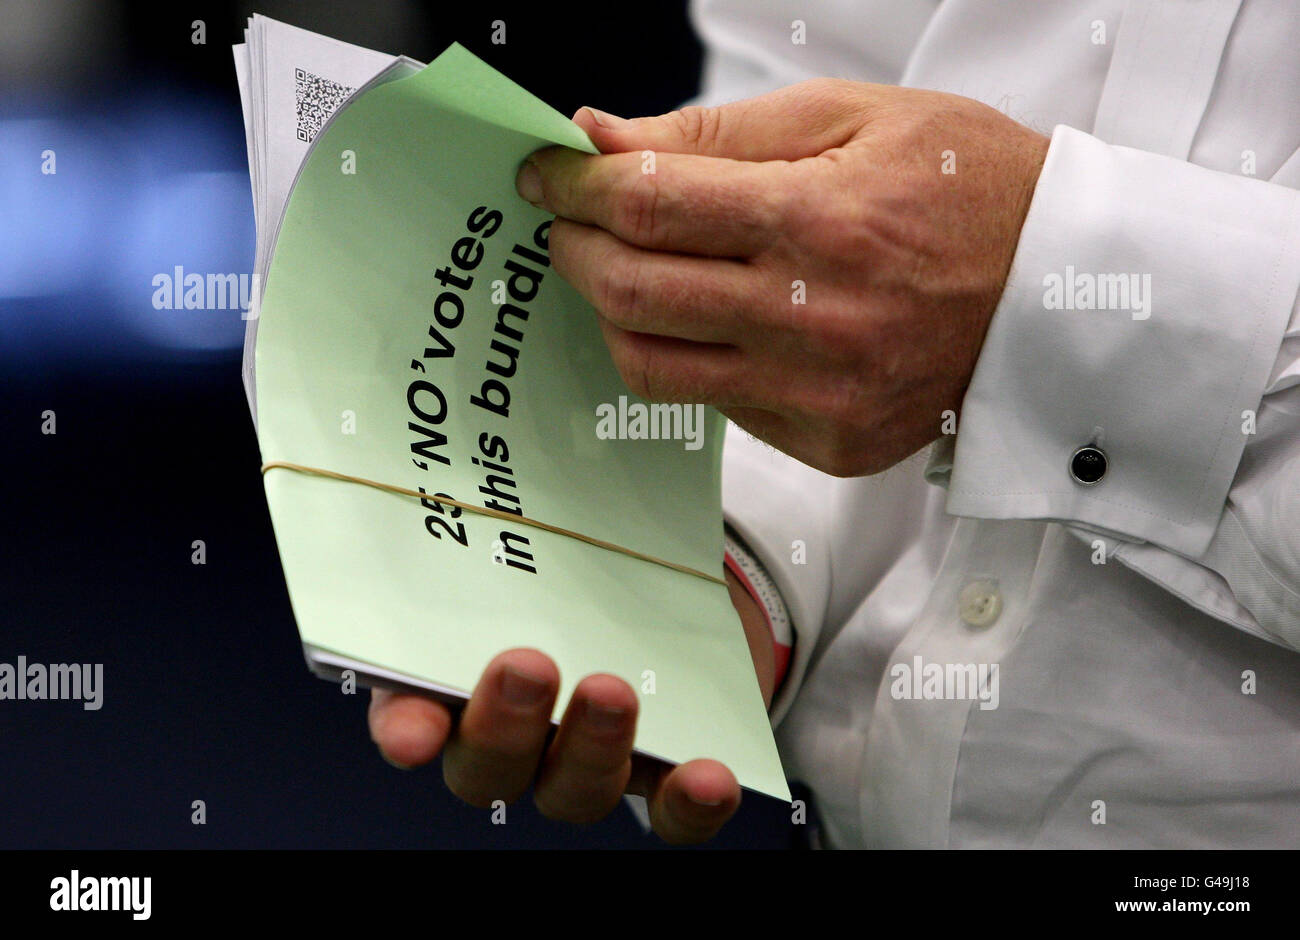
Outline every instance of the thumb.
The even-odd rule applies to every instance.
[[[751,161],[795,160],[813,156],[847,143],[867,121],[875,98],[874,85],[835,79],[815,79],[773,91],[765,95],[713,107],[690,106],[659,116],[625,120],[585,106],[573,118],[603,154],[640,150],[692,154]]]

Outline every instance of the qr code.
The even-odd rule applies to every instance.
[[[311,142],[324,124],[343,102],[354,92],[355,88],[337,83],[301,69],[295,68],[295,98],[297,121],[297,137],[300,141]]]

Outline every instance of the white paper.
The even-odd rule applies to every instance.
[[[232,47],[244,119],[257,239],[254,267],[254,288],[247,317],[242,373],[249,404],[256,424],[256,400],[253,388],[253,351],[255,347],[258,307],[278,224],[295,179],[317,129],[351,94],[403,59],[330,38],[256,14],[245,31],[245,42]],[[299,88],[308,116],[299,119]]]

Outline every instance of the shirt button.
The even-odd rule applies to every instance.
[[[1106,455],[1099,447],[1090,444],[1077,449],[1072,456],[1069,467],[1071,477],[1076,483],[1086,486],[1095,485],[1101,481],[1107,471],[1108,463]]]
[[[990,626],[998,619],[1002,606],[1001,595],[996,583],[986,580],[971,581],[962,588],[958,600],[959,614],[962,621],[972,627],[982,628]]]

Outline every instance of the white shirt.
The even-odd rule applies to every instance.
[[[879,476],[839,481],[807,468],[731,429],[723,462],[726,515],[780,586],[798,634],[792,668],[772,710],[788,774],[812,787],[827,845],[910,847],[1183,847],[1300,845],[1300,193],[1300,9],[1290,0],[861,0],[698,0],[693,13],[708,50],[703,103],[722,103],[823,74],[945,90],[985,101],[1053,138],[1008,278],[952,436]],[[1096,486],[1075,483],[1068,469],[1075,449],[1094,442],[1107,454],[1107,472]],[[1110,281],[1108,305],[1077,291],[1121,273],[1151,285],[1145,312]],[[955,681],[983,666],[984,684],[963,690]],[[939,667],[949,687],[919,681]],[[801,20],[807,44],[791,42]],[[1050,299],[1051,284],[1074,286]]]

